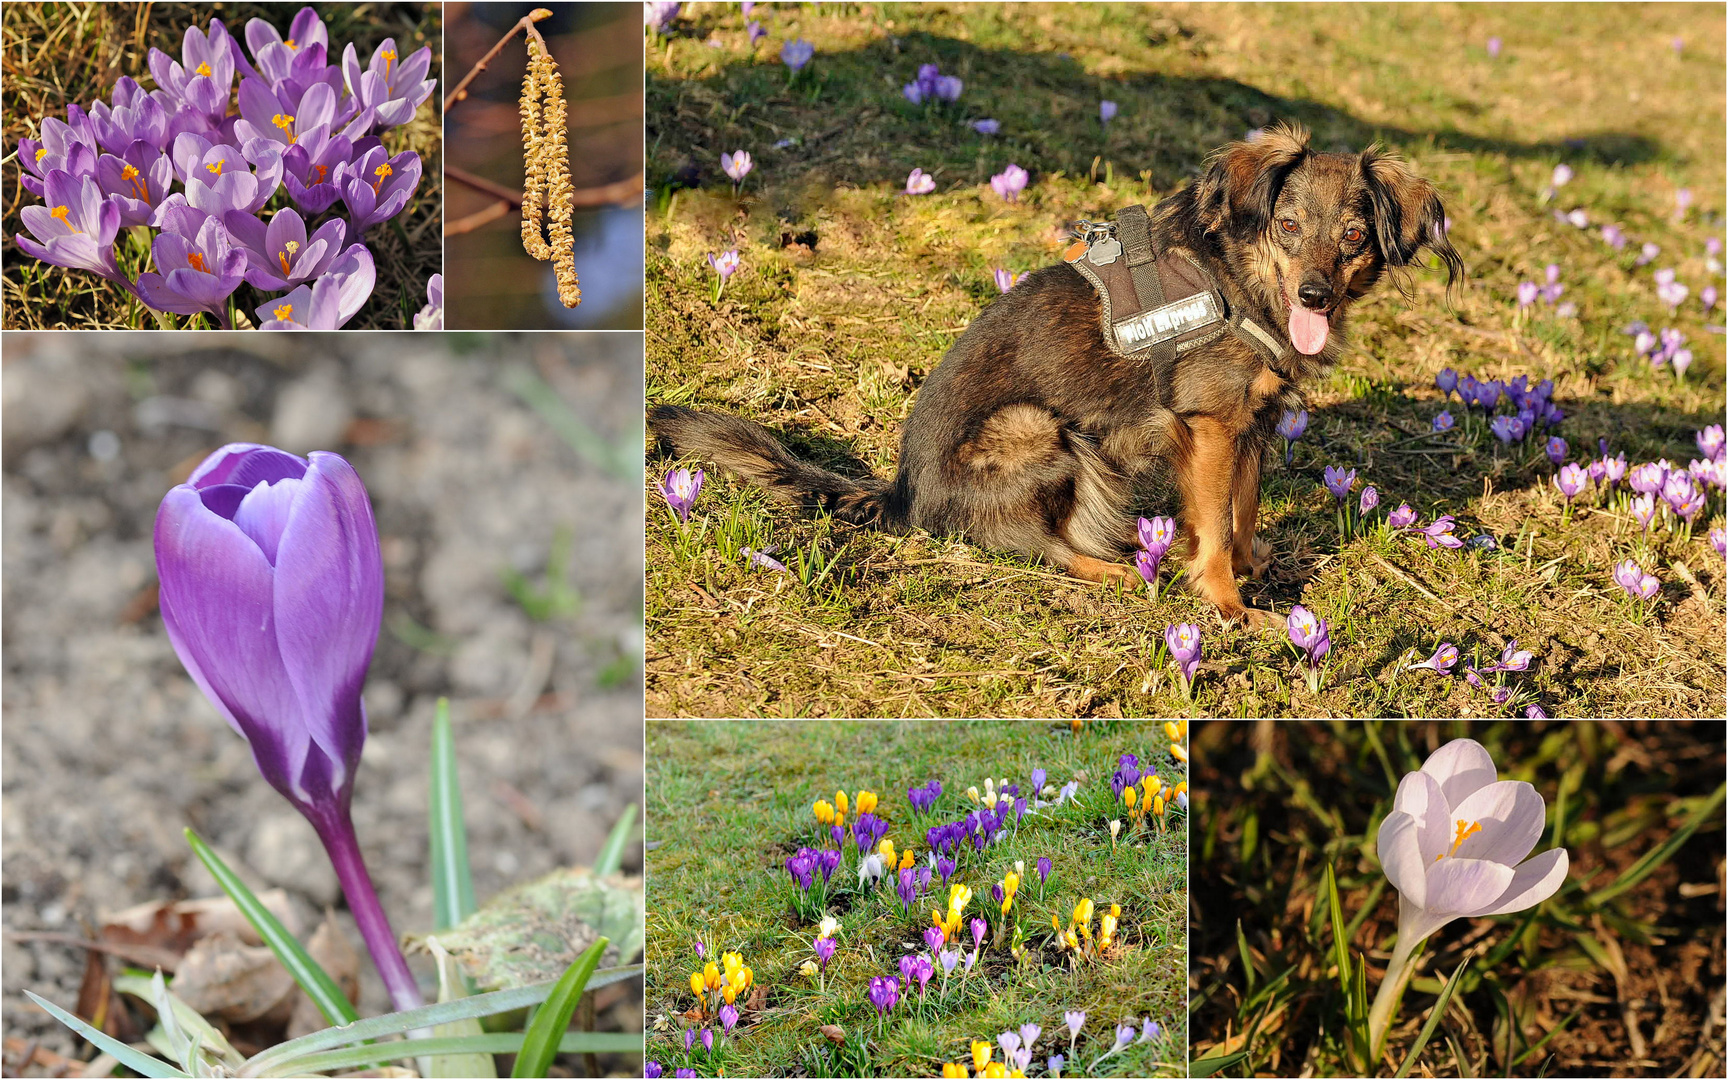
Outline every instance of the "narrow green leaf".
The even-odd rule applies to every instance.
[[[406,1050],[401,1042],[369,1044],[305,1056],[261,1075],[268,1076],[291,1076],[363,1067],[401,1058]],[[435,1058],[475,1054],[487,1056],[521,1051],[524,1033],[499,1033],[453,1038],[435,1038],[413,1041],[413,1052]],[[643,1053],[645,1040],[641,1034],[620,1033],[570,1032],[564,1035],[557,1047],[558,1053]]]
[[[229,1044],[225,1037],[200,1014],[182,999],[173,994],[170,990],[166,995],[173,1014],[173,1022],[198,1034],[205,1045],[215,1051],[225,1065],[231,1069],[239,1067],[244,1061],[243,1056]],[[123,974],[113,979],[113,986],[116,991],[137,997],[161,1011],[155,1001],[154,977],[134,974]]]
[[[545,1077],[556,1054],[563,1034],[568,1028],[573,1014],[609,942],[608,938],[601,936],[570,967],[560,979],[543,1006],[538,1009],[526,1032],[522,1050],[516,1056],[512,1077]]]
[[[331,1025],[340,1026],[359,1020],[358,1013],[331,977],[258,899],[244,883],[192,829],[186,828],[185,835],[190,846],[284,967],[307,994]]]
[[[1350,961],[1344,921],[1333,865],[1330,861],[1326,864],[1324,877],[1333,942],[1333,958],[1337,967],[1339,984],[1347,1003],[1350,999],[1351,981],[1353,973],[1353,967]]]
[[[1253,993],[1256,974],[1251,951],[1245,937],[1241,920],[1237,920],[1237,942],[1246,977],[1245,996],[1251,997]]]
[[[366,1019],[341,1027],[322,1030],[271,1047],[249,1059],[243,1075],[253,1076],[282,1071],[289,1060],[371,1039],[376,1039],[472,1017],[485,1017],[536,1005],[546,1000],[557,984],[555,979],[529,986],[483,994]],[[589,981],[588,988],[595,989],[641,975],[644,971],[641,963],[597,971]]]
[[[467,849],[462,797],[458,779],[447,698],[439,698],[435,712],[431,750],[430,827],[432,875],[434,892],[434,925],[436,930],[451,928],[476,909]]]
[[[1446,984],[1399,1070],[1395,1074],[1395,1078],[1407,1077],[1426,1044],[1436,1029],[1450,1001],[1460,982],[1460,978],[1470,963],[1470,958],[1466,958],[1454,972]]]
[[[1195,1059],[1189,1063],[1188,1076],[1198,1078],[1210,1077],[1243,1061],[1247,1056],[1247,1051],[1243,1050],[1229,1054],[1215,1057],[1205,1056]]]
[[[597,877],[603,877],[616,872],[620,864],[630,836],[630,830],[636,815],[636,805],[633,803],[628,805],[608,837],[595,862],[594,873]]]
[[[1532,1044],[1521,1054],[1511,1062],[1511,1066],[1515,1067],[1537,1052],[1551,1039],[1562,1031],[1584,1011],[1581,1007],[1568,1016],[1536,1042]]]
[[[143,1076],[155,1078],[185,1078],[188,1074],[157,1058],[143,1053],[95,1028],[75,1015],[62,1009],[32,992],[25,990],[27,996],[51,1015],[106,1053],[111,1055],[124,1065]]]
[[[1728,783],[1718,787],[1707,801],[1699,805],[1681,826],[1663,844],[1649,852],[1620,875],[1613,883],[1588,895],[1587,900],[1592,906],[1599,906],[1633,887],[1668,860],[1699,826],[1721,806],[1728,791]]]

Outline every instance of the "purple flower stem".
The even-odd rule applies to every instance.
[[[375,965],[396,1010],[401,1011],[422,1007],[425,1003],[377,896],[363,859],[348,807],[343,805],[324,813],[307,815],[324,844],[358,929],[372,956]]]

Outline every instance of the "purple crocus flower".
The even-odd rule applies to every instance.
[[[326,330],[338,329],[356,314],[370,296],[375,283],[375,265],[370,250],[357,242],[349,246],[324,274],[310,284],[302,284],[286,295],[261,305],[256,312],[262,322],[259,329],[289,330],[293,329]]]
[[[963,80],[954,76],[939,76],[934,82],[934,95],[939,100],[951,103],[957,101],[963,93]]]
[[[149,50],[147,63],[158,88],[153,95],[170,117],[170,126],[182,130],[214,130],[224,120],[236,69],[236,47],[221,20],[210,19],[206,33],[189,26],[185,32],[180,62],[154,47]]]
[[[1036,871],[1039,877],[1041,886],[1046,882],[1052,870],[1052,861],[1047,857],[1041,857],[1037,860],[1036,867]]]
[[[1555,477],[1555,484],[1565,498],[1569,501],[1576,497],[1584,488],[1588,480],[1588,472],[1576,463],[1565,463]]]
[[[980,948],[988,929],[986,921],[980,917],[976,917],[970,920],[969,927],[975,942],[975,949]]]
[[[1518,650],[1516,639],[1511,639],[1504,648],[1499,662],[1484,670],[1489,672],[1504,671],[1526,671],[1533,659],[1533,653],[1527,650]]]
[[[398,1010],[418,1007],[422,1000],[366,871],[350,815],[351,792],[367,730],[361,691],[381,621],[384,581],[377,529],[364,485],[350,463],[334,453],[314,452],[307,459],[255,444],[230,444],[215,452],[164,497],[153,528],[161,614],[170,642],[195,682],[233,729],[248,741],[262,776],[307,818],[323,841],[359,928]]]
[[[1044,788],[1047,777],[1046,770],[1040,767],[1034,767],[1029,774],[1029,785],[1032,791],[1035,795]]]
[[[770,545],[760,551],[747,546],[740,547],[740,552],[749,564],[765,569],[782,573],[791,573],[786,565],[772,556],[780,550],[778,545]]]
[[[22,207],[20,217],[33,237],[14,236],[20,251],[47,264],[68,268],[88,270],[114,282],[126,282],[116,264],[113,247],[122,216],[119,202],[104,197],[94,176],[75,176],[60,170],[50,170],[44,181],[46,204]]]
[[[685,1067],[679,1067],[674,1074],[675,1080],[696,1080],[698,1074],[693,1068]]]
[[[1534,304],[1540,288],[1533,281],[1523,281],[1517,287],[1517,301],[1519,308],[1527,308]]]
[[[1168,625],[1164,635],[1171,658],[1177,663],[1184,679],[1191,683],[1195,675],[1201,656],[1203,645],[1199,626],[1190,623]]]
[[[1059,1078],[1066,1063],[1066,1059],[1064,1055],[1058,1053],[1050,1056],[1047,1060],[1047,1070],[1051,1076]]]
[[[1627,237],[1616,223],[1615,225],[1606,225],[1601,228],[1601,238],[1617,251],[1623,250],[1627,242]]]
[[[1484,411],[1490,413],[1495,409],[1504,389],[1503,385],[1500,380],[1492,379],[1478,383],[1478,399]]]
[[[1297,441],[1305,432],[1309,423],[1309,415],[1306,409],[1302,409],[1295,412],[1285,410],[1276,428],[1277,433],[1289,442]]]
[[[215,217],[206,219],[194,235],[188,237],[166,228],[156,235],[152,244],[152,261],[160,272],[141,273],[136,283],[139,297],[152,308],[187,315],[205,312],[213,314],[226,326],[224,303],[244,279],[247,263],[246,253],[233,243],[229,233]]]
[[[932,926],[925,929],[923,939],[929,949],[933,952],[940,951],[944,942],[944,934],[940,927]]]
[[[1347,498],[1357,477],[1356,469],[1345,470],[1342,466],[1327,466],[1324,470],[1324,483],[1326,487],[1334,497],[1341,501]]]
[[[746,176],[754,167],[753,157],[746,151],[741,149],[732,153],[721,153],[721,163],[723,172],[732,179],[736,187],[740,185]]]
[[[711,1027],[704,1027],[700,1033],[700,1038],[704,1048],[705,1055],[711,1055],[713,1051],[714,1037]]]
[[[373,118],[369,130],[379,131],[404,124],[413,118],[420,104],[430,96],[436,85],[436,79],[427,79],[431,57],[430,46],[421,48],[399,63],[395,38],[385,38],[375,49],[365,70],[361,70],[355,46],[350,42],[343,52],[342,69],[345,81],[364,112],[370,110]]]
[[[1695,442],[1704,458],[1708,460],[1722,459],[1728,449],[1728,436],[1725,436],[1724,426],[1719,424],[1709,426],[1695,433]]]
[[[1516,416],[1495,416],[1490,424],[1490,428],[1494,435],[1500,439],[1503,444],[1509,444],[1522,438],[1525,434],[1523,422]]]
[[[431,275],[427,283],[428,304],[413,316],[413,329],[418,330],[444,330],[443,317],[443,282],[441,273]]]
[[[100,151],[89,132],[87,117],[79,130],[56,118],[49,117],[42,120],[40,141],[26,138],[19,141],[18,157],[26,170],[19,177],[24,187],[34,195],[43,198],[45,181],[49,172],[59,170],[76,177],[94,174]]]
[[[806,40],[800,38],[785,43],[780,52],[780,56],[783,62],[793,74],[798,73],[813,58],[815,51],[814,46]]]
[[[998,134],[1000,130],[1000,122],[991,118],[983,118],[970,123],[970,127],[979,134],[990,136]]]
[[[682,4],[677,0],[649,0],[644,6],[645,25],[652,27],[657,34],[665,34],[679,15]]]
[[[1443,410],[1434,417],[1432,423],[1432,430],[1437,433],[1448,431],[1454,427],[1454,419],[1448,410]]]
[[[937,872],[941,875],[942,884],[947,885],[950,877],[955,871],[957,867],[955,860],[946,856],[938,856],[936,863]]]
[[[1329,626],[1327,620],[1319,617],[1301,605],[1296,605],[1287,619],[1287,629],[1291,642],[1307,653],[1310,666],[1314,666],[1330,651]]]
[[[1500,55],[1503,43],[1501,38],[1497,36],[1488,37],[1486,44],[1486,51],[1491,58],[1496,58]]]
[[[892,975],[872,978],[869,983],[868,996],[880,1017],[884,1017],[896,1004],[899,994],[899,980]]]
[[[1443,642],[1428,660],[1408,665],[1410,669],[1428,668],[1440,674],[1449,674],[1452,668],[1459,658],[1459,650],[1449,642]]]
[[[243,146],[257,140],[273,143],[277,153],[284,153],[292,146],[303,145],[309,154],[316,155],[330,137],[337,110],[337,92],[327,83],[314,83],[303,95],[296,106],[290,107],[261,79],[248,78],[242,81],[239,93],[241,116],[234,124],[235,136]]]
[[[390,158],[385,149],[379,146],[338,167],[336,180],[349,216],[349,237],[358,241],[370,226],[388,220],[402,211],[418,187],[422,166],[419,156],[410,149]]]
[[[1014,273],[1002,268],[993,268],[993,276],[994,282],[1000,293],[1005,294],[1013,288],[1018,279]]]
[[[914,168],[908,176],[905,187],[905,193],[909,195],[918,195],[929,194],[935,190],[936,183],[933,177],[924,173],[921,168]]]
[[[1545,450],[1547,455],[1553,463],[1557,465],[1563,462],[1568,452],[1568,445],[1562,437],[1552,436],[1546,441]]]
[[[1661,250],[1659,246],[1653,242],[1646,242],[1641,245],[1639,257],[1635,260],[1634,267],[1641,267],[1654,260],[1659,255]]]
[[[1395,530],[1405,529],[1413,525],[1417,518],[1416,514],[1407,503],[1401,503],[1398,507],[1390,512],[1388,516],[1388,525]]]
[[[802,892],[808,892],[814,881],[814,860],[809,849],[805,848],[786,859],[784,865],[789,876]]]
[[[1437,389],[1441,390],[1444,399],[1449,397],[1459,384],[1459,376],[1455,370],[1448,367],[1437,374],[1434,381]]]
[[[1455,549],[1463,546],[1464,541],[1453,534],[1454,520],[1453,515],[1443,515],[1430,525],[1419,530],[1425,537],[1431,549],[1442,547]]]
[[[303,219],[290,207],[275,212],[268,225],[243,211],[235,210],[224,215],[222,221],[246,258],[246,280],[260,290],[274,292],[286,290],[317,277],[342,254],[345,225],[340,219],[330,219],[309,237]]]
[[[935,968],[933,961],[929,956],[920,954],[916,957],[913,975],[919,985],[919,993],[922,998],[926,991],[928,981],[933,977]]]
[[[737,1008],[731,1004],[723,1004],[719,1010],[718,1015],[723,1027],[723,1031],[729,1034],[737,1023],[739,1016]]]
[[[990,183],[996,194],[1006,202],[1017,202],[1020,194],[1027,186],[1029,179],[1028,172],[1016,164],[1010,163],[1002,173],[992,176]]]
[[[1379,505],[1380,498],[1376,488],[1372,485],[1367,485],[1360,496],[1359,509],[1360,515],[1365,516]]]
[[[1628,559],[1614,566],[1613,578],[1632,598],[1647,601],[1656,595],[1660,587],[1659,581],[1652,575],[1646,574],[1634,560]]]
[[[280,184],[283,172],[282,156],[271,144],[255,140],[249,152],[221,143],[213,143],[196,133],[188,132],[176,136],[170,156],[184,185],[183,202],[202,213],[219,217],[235,208],[252,214],[267,202]],[[164,207],[175,200],[172,196],[159,205],[153,224],[159,225],[164,218]]]
[[[768,36],[768,32],[759,21],[750,20],[747,25],[746,30],[751,47],[754,48],[764,38]]]
[[[1629,503],[1630,510],[1634,518],[1648,531],[1652,528],[1658,513],[1658,505],[1653,494],[1647,493],[1631,499]]]
[[[1699,296],[1706,313],[1713,310],[1719,298],[1719,293],[1715,285],[1706,285],[1700,292]]]
[[[112,106],[100,100],[93,103],[88,114],[90,130],[99,146],[111,154],[120,155],[134,142],[141,141],[160,149],[167,144],[169,135],[169,117],[159,102],[129,77],[120,77],[112,93]]]
[[[130,145],[120,156],[104,154],[97,160],[94,175],[99,187],[104,195],[117,201],[120,208],[121,223],[126,226],[145,225],[153,215],[154,207],[169,194],[169,187],[173,180],[172,164],[161,151],[140,140]]]
[[[354,157],[355,143],[346,136],[336,135],[324,141],[316,153],[311,153],[305,144],[294,144],[281,154],[282,171],[281,182],[295,204],[309,214],[321,214],[340,199],[342,192],[337,182],[339,173]]]
[[[1718,554],[1728,556],[1728,533],[1722,528],[1718,527],[1710,529],[1709,538],[1711,544]]]
[[[1610,486],[1618,484],[1627,474],[1628,464],[1624,451],[1611,458],[1603,456],[1604,475],[1607,482]]]
[[[1030,1022],[1019,1027],[1019,1037],[1024,1048],[1028,1051],[1035,1045],[1042,1032],[1042,1028],[1035,1023]]]
[[[1106,99],[1100,101],[1100,106],[1099,110],[1101,125],[1107,126],[1108,122],[1114,118],[1118,112],[1118,106],[1116,102]]]
[[[837,943],[833,938],[819,937],[813,942],[813,950],[820,964],[824,969],[836,951]]]
[[[1650,462],[1633,467],[1628,474],[1628,484],[1633,490],[1643,494],[1651,494],[1660,490],[1666,478],[1667,467],[1662,462]]]
[[[645,1080],[660,1080],[664,1075],[664,1069],[660,1062],[653,1060],[646,1060],[644,1063],[644,1074]]]
[[[692,1050],[694,1044],[696,1039],[696,1030],[692,1028],[688,1028],[684,1030],[684,1042],[687,1053]]]

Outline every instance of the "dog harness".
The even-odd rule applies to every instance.
[[[1289,351],[1278,337],[1240,311],[1232,312],[1212,274],[1190,257],[1177,251],[1158,252],[1152,242],[1149,215],[1142,204],[1121,208],[1113,222],[1080,221],[1075,241],[1063,258],[1093,284],[1101,299],[1103,335],[1107,344],[1119,355],[1135,359],[1150,358],[1162,371],[1178,356],[1229,333],[1250,346],[1268,365],[1283,359]]]

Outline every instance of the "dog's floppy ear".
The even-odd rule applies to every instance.
[[[1271,220],[1275,204],[1286,176],[1308,156],[1309,132],[1299,125],[1280,122],[1251,141],[1231,143],[1213,154],[1198,189],[1199,210],[1208,232],[1223,228],[1247,234],[1263,230]]]
[[[1465,275],[1462,260],[1447,238],[1445,209],[1437,192],[1430,182],[1414,174],[1404,162],[1373,148],[1361,155],[1361,167],[1375,217],[1374,227],[1381,254],[1388,265],[1407,266],[1423,247],[1435,253],[1447,268],[1447,289],[1451,289]]]

